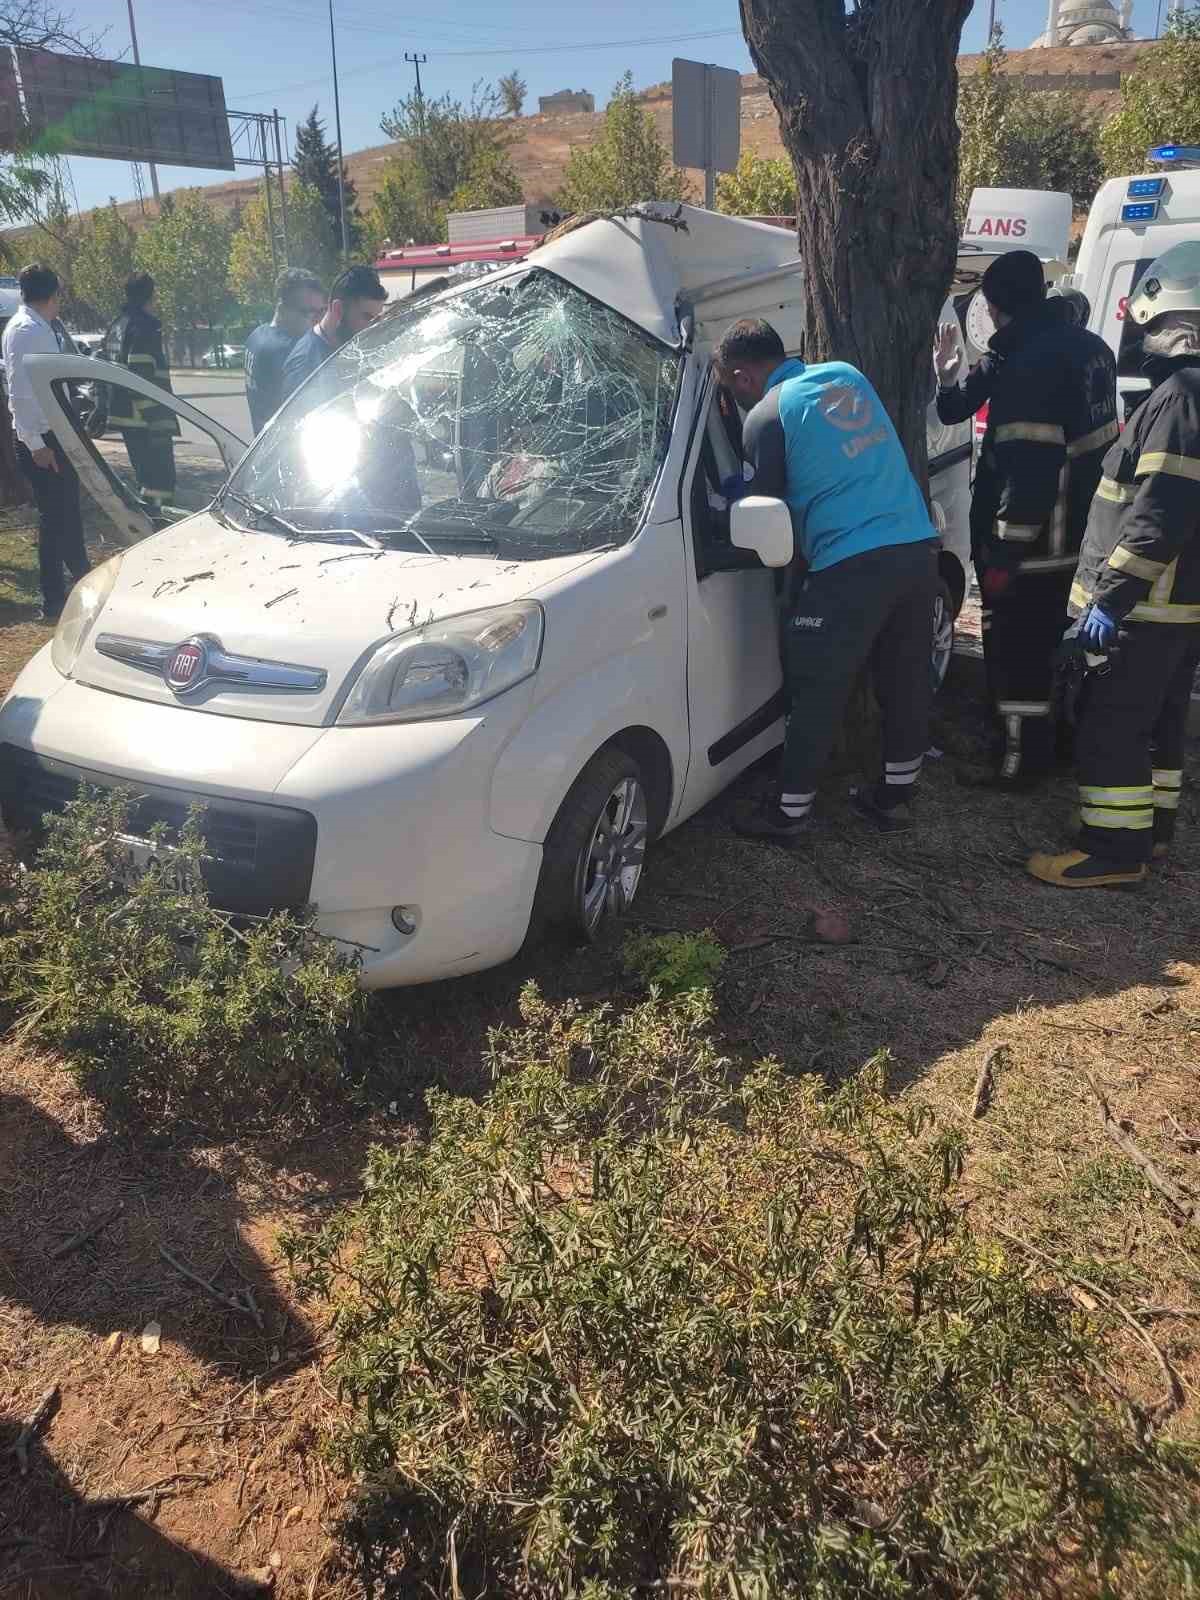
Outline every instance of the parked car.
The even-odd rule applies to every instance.
[[[245,349],[243,345],[223,344],[213,348],[201,358],[200,367],[208,369],[237,369],[245,366]]]
[[[130,548],[75,587],[55,637],[26,667],[0,710],[0,802],[10,827],[33,827],[80,783],[136,786],[134,850],[145,854],[150,820],[182,821],[193,801],[205,804],[214,900],[241,913],[315,902],[322,931],[362,957],[362,982],[373,988],[456,976],[503,962],[543,925],[591,939],[635,899],[649,843],[691,815],[782,740],[784,727],[775,572],[732,542],[720,482],[738,461],[710,368],[715,341],[736,316],[768,315],[791,351],[802,341],[805,285],[790,233],[692,208],[670,208],[671,227],[654,212],[584,225],[503,272],[394,309],[335,353],[276,415],[250,449],[200,410],[117,367],[104,380],[160,401],[207,438],[231,475],[203,509],[165,528],[68,416],[59,396],[91,363],[63,356],[31,359],[33,382],[84,483]],[[969,428],[943,429],[931,420],[933,511],[943,534],[941,616],[952,618],[966,589]],[[773,565],[791,555],[787,519],[762,548]]]

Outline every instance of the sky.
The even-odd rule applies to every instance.
[[[421,69],[425,94],[467,97],[473,84],[518,69],[529,85],[528,110],[536,110],[537,96],[566,87],[589,89],[601,107],[617,79],[629,68],[638,87],[669,79],[674,55],[752,70],[738,23],[737,0],[659,0],[651,12],[636,0],[611,0],[603,7],[564,6],[560,0],[510,0],[503,8],[483,0],[460,0],[421,11],[414,0],[397,9],[380,0],[334,0],[344,151],[383,143],[379,117],[413,87],[413,67],[404,61],[405,52],[428,55]],[[333,95],[327,0],[133,0],[142,64],[222,76],[227,105],[231,110],[280,111],[290,134],[316,101],[333,134]],[[136,195],[129,165],[73,156],[69,164],[79,206],[83,208]],[[130,60],[127,0],[64,0],[64,8],[98,31],[107,29],[100,53]],[[1046,0],[994,0],[1010,48],[1026,46],[1044,27]],[[229,174],[189,168],[159,168],[161,189],[219,181]],[[989,0],[978,0],[962,36],[964,52],[983,48]],[[1135,0],[1132,23],[1138,36],[1153,36],[1159,0]]]

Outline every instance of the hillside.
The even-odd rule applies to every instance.
[[[1145,43],[1009,52],[1005,71],[1022,79],[1025,87],[1034,92],[1068,88],[1083,94],[1098,116],[1107,116],[1117,107],[1121,77],[1128,75],[1149,46]],[[571,149],[593,141],[602,123],[603,112],[533,114],[514,124],[513,160],[528,200],[551,199],[560,184]],[[765,155],[782,155],[778,123],[763,80],[753,73],[742,76],[742,146]],[[399,147],[390,142],[347,154],[347,166],[364,207],[369,205],[381,182],[384,165]],[[214,205],[227,211],[255,196],[259,180],[239,178],[204,186],[204,196]],[[672,100],[669,82],[649,87],[640,96],[669,145],[671,135]],[[978,70],[983,57],[969,54],[960,58],[960,72],[967,76]],[[119,207],[135,227],[143,221],[136,200]]]

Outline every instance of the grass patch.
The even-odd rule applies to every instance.
[[[739,1076],[713,1044],[711,996],[701,989],[615,1013],[548,1004],[532,987],[522,995],[523,1026],[494,1035],[489,1055],[496,1086],[482,1103],[431,1093],[429,1137],[372,1152],[364,1202],[286,1248],[306,1288],[333,1302],[339,1390],[352,1409],[334,1451],[363,1488],[346,1530],[358,1549],[368,1593],[616,1599],[655,1593],[847,1599],[1064,1593],[1180,1595],[1200,1585],[1196,1452],[1153,1436],[1098,1381],[1104,1320],[1083,1317],[1062,1286],[970,1224],[961,1186],[967,1139],[915,1097],[888,1098],[882,1057],[834,1091],[766,1064]]]
[[[129,794],[84,793],[61,817],[48,819],[47,838],[31,870],[9,859],[0,889],[0,995],[11,1010],[16,1035],[59,1051],[83,1084],[119,1115],[167,1125],[181,1118],[211,1127],[238,1127],[323,1115],[346,1087],[345,1052],[363,1017],[355,962],[315,933],[310,913],[238,922],[211,907],[201,873],[205,853],[202,814],[194,814],[168,849],[160,828],[161,864],[136,873],[128,866]]]
[[[655,990],[665,998],[673,998],[693,990],[710,988],[717,979],[725,960],[724,949],[707,930],[697,934],[674,933],[633,935],[627,938],[622,949],[622,960],[626,970],[647,988]]]

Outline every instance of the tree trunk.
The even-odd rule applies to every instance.
[[[861,368],[875,385],[897,428],[919,482],[927,484],[925,417],[932,380],[931,351],[936,322],[950,282],[957,239],[954,206],[958,152],[956,63],[960,34],[973,0],[859,0],[849,13],[843,0],[740,0],[743,28],[753,60],[768,85],[796,176],[799,244],[807,281],[806,356],[809,360],[843,359]]]

